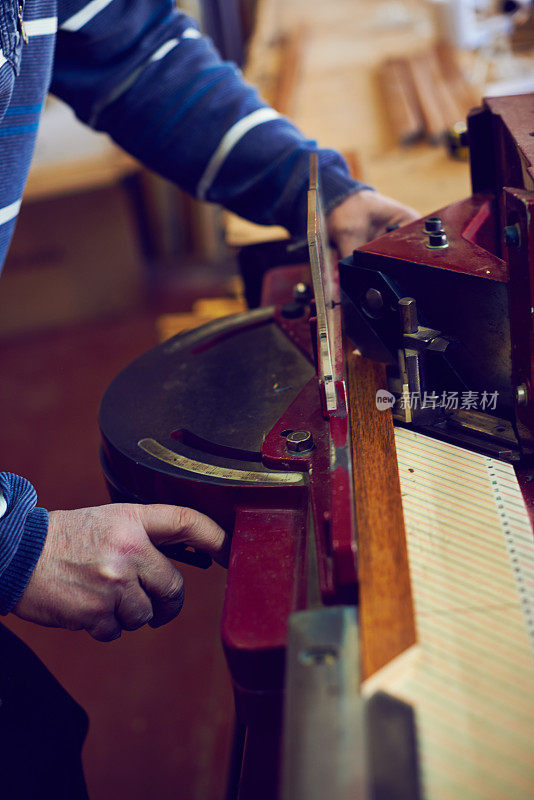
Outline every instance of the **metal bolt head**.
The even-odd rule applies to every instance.
[[[431,234],[429,233],[439,232],[443,231],[443,224],[441,218],[437,217],[430,217],[425,220],[425,233]]]
[[[429,240],[426,246],[430,249],[443,249],[448,247],[449,245],[446,233],[443,231],[437,232],[429,233]]]
[[[293,297],[296,302],[308,303],[311,298],[312,294],[310,287],[304,281],[300,281],[294,285],[293,290]]]
[[[298,431],[293,431],[286,436],[286,443],[287,449],[291,452],[301,453],[310,451],[314,447],[313,437],[310,431],[306,430],[296,430]]]
[[[521,233],[520,228],[518,224],[509,225],[504,228],[504,241],[507,248],[512,248],[520,247],[521,243]]]
[[[523,383],[516,387],[516,400],[518,405],[523,406],[528,404],[529,397],[528,396],[528,389],[527,384]]]
[[[384,301],[382,295],[380,291],[374,288],[369,288],[365,295],[365,303],[368,310],[372,312],[377,312],[381,310],[384,305]]]

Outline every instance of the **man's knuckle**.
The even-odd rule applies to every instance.
[[[135,521],[139,520],[139,505],[134,503],[116,503],[111,506],[114,512],[114,516],[120,520],[121,519],[133,520]]]
[[[180,574],[178,573],[167,581],[162,588],[160,595],[162,600],[169,602],[176,600],[180,597],[183,592],[183,580]]]
[[[147,543],[139,537],[131,534],[131,533],[121,535],[117,537],[116,548],[117,552],[122,558],[127,559],[136,558],[143,554],[146,549]]]
[[[174,524],[177,529],[184,529],[192,527],[196,521],[196,514],[192,509],[185,507],[176,507],[174,510]]]
[[[132,618],[131,620],[123,624],[122,626],[124,630],[131,631],[136,630],[142,627],[148,623],[152,620],[154,615],[152,610],[138,613],[135,619]]]
[[[108,617],[113,608],[112,604],[105,598],[95,598],[87,604],[85,611],[85,615],[89,625],[93,626],[100,623],[107,617]]]
[[[101,626],[96,626],[88,630],[88,633],[95,639],[98,641],[105,642],[111,641],[121,637],[121,629],[116,626],[103,627]]]

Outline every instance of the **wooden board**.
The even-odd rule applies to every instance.
[[[348,390],[351,428],[356,519],[358,543],[358,569],[360,585],[360,628],[362,652],[362,677],[367,678],[415,643],[416,639],[400,485],[391,412],[376,409],[376,390],[387,388],[384,366],[353,352],[348,355]]]

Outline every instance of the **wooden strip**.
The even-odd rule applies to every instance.
[[[401,59],[388,59],[379,67],[379,77],[388,111],[397,139],[401,144],[406,145],[418,140],[424,135],[424,123],[421,110],[411,75],[406,62]]]
[[[457,96],[448,80],[443,73],[439,59],[435,50],[430,50],[425,57],[425,62],[435,87],[435,91],[438,98],[444,120],[447,128],[451,128],[459,122],[465,121],[468,109],[464,111],[458,100]]]
[[[386,388],[385,367],[354,352],[348,355],[348,386],[352,444],[356,521],[358,536],[358,567],[360,587],[360,623],[362,650],[362,674],[367,678],[415,643],[416,635],[397,460],[391,411],[378,410],[376,404],[376,390]]]
[[[412,77],[422,111],[427,136],[431,142],[437,143],[442,137],[447,127],[429,68],[425,54],[418,54],[407,59],[408,66]]]
[[[458,102],[465,115],[474,107],[481,104],[481,98],[480,93],[475,86],[471,85],[466,79],[458,61],[458,55],[452,46],[444,42],[439,42],[436,46],[435,51],[440,65],[441,71],[449,85],[451,86],[456,96]]]
[[[276,98],[273,105],[281,114],[292,116],[294,99],[301,71],[303,52],[306,40],[306,29],[305,25],[300,25],[284,37],[281,44],[281,62],[279,69],[276,91]]]

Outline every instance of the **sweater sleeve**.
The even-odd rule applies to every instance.
[[[34,487],[25,479],[12,473],[0,472],[0,615],[8,614],[14,607],[20,598],[30,578],[43,548],[48,528],[48,513],[45,509],[36,507],[37,496]]]
[[[81,120],[109,134],[119,145],[157,172],[200,199],[218,203],[253,221],[265,224],[281,224],[297,235],[305,231],[309,154],[317,150],[326,211],[365,186],[351,179],[346,163],[338,152],[319,148],[316,142],[306,138],[295,126],[264,103],[253,87],[245,82],[235,65],[221,60],[209,39],[202,37],[193,20],[177,10],[172,0],[91,0],[59,0],[60,13],[52,91],[72,106]]]

